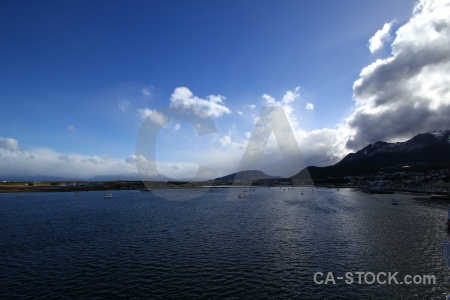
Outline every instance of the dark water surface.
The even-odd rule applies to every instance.
[[[103,192],[90,192],[79,195],[72,193],[32,193],[20,198],[13,194],[0,194],[0,298],[136,298],[157,299],[184,298],[207,299],[224,298],[365,299],[410,299],[443,299],[450,292],[449,271],[442,257],[442,244],[450,238],[445,226],[449,202],[420,199],[409,194],[372,195],[349,189],[305,189],[304,196],[300,195],[300,189],[290,190],[261,188],[251,192],[245,201],[238,201],[237,197],[230,197],[228,188],[209,191],[199,198],[187,201],[167,201],[151,193],[145,194],[138,191],[114,192],[115,199],[103,199]],[[336,284],[318,285],[314,283],[314,274],[332,272],[336,276],[358,271],[367,272],[398,272],[397,280],[402,281],[404,275],[436,275],[436,285],[347,284],[342,280],[336,280]],[[182,198],[190,191],[173,190],[164,192]],[[394,197],[400,199],[400,206],[393,206],[390,202]]]

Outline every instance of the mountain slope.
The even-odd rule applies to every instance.
[[[417,135],[409,140],[404,142],[390,143],[380,141],[369,145],[355,153],[350,154],[335,165],[339,166],[356,164],[363,165],[378,165],[380,166],[400,164],[431,163],[441,162],[450,160],[450,130],[438,131],[427,133]]]
[[[369,145],[360,150],[355,153],[350,153],[339,162],[332,166],[322,167],[308,167],[291,177],[295,179],[301,179],[309,173],[313,179],[323,179],[329,177],[342,177],[348,175],[358,175],[377,172],[384,168],[388,168],[393,171],[407,165],[415,169],[450,168],[450,129],[443,131],[436,131],[417,135],[410,139],[404,142],[390,143],[379,141]]]
[[[258,179],[267,179],[280,178],[278,177],[268,175],[261,171],[255,170],[249,170],[247,171],[241,171],[237,173],[233,173],[225,176],[213,179],[217,181],[222,180],[246,180],[246,181]]]

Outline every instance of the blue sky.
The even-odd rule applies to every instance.
[[[380,139],[390,141],[401,140],[423,131],[450,128],[449,124],[433,119],[409,129],[394,128],[374,130],[384,108],[376,106],[378,94],[367,94],[381,73],[382,62],[398,71],[395,59],[410,51],[403,64],[415,61],[414,57],[422,48],[412,48],[413,43],[408,34],[413,34],[421,40],[434,36],[432,31],[421,31],[414,27],[414,21],[432,23],[442,18],[444,29],[433,42],[438,44],[448,38],[447,9],[427,0],[419,5],[421,10],[412,13],[417,1],[85,1],[3,1],[0,10],[0,100],[0,146],[9,160],[4,163],[3,173],[45,174],[86,177],[103,173],[134,172],[136,167],[132,165],[139,128],[152,111],[175,104],[171,99],[178,88],[185,88],[193,94],[179,99],[186,109],[189,98],[201,109],[209,108],[218,132],[199,138],[192,126],[182,121],[166,124],[158,137],[156,155],[165,174],[178,178],[192,176],[197,164],[209,164],[222,175],[236,170],[260,110],[266,105],[277,103],[285,108],[306,164],[326,165],[335,162],[349,151]],[[429,59],[423,65],[437,68],[435,76],[448,78],[447,57],[438,63],[432,60],[434,53],[424,52]],[[439,95],[439,105],[431,98],[419,105],[432,110],[447,104],[448,93]],[[416,73],[408,83],[391,80],[398,90],[408,86],[423,74]],[[268,146],[267,155],[279,155],[272,139]],[[219,107],[201,106],[212,99],[220,99]],[[369,40],[379,31],[379,47]],[[424,92],[439,89],[423,83]],[[373,116],[368,124],[361,116],[368,114]],[[294,101],[282,100],[290,91]],[[25,163],[31,157],[41,163]],[[418,107],[413,100],[408,107]],[[360,90],[354,83],[362,81]],[[404,35],[397,34],[405,26]],[[424,111],[416,111],[418,119]],[[389,119],[400,121],[392,114]],[[436,84],[446,85],[445,80]]]

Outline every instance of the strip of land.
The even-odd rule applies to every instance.
[[[207,182],[191,181],[153,181],[149,182],[137,181],[117,181],[87,182],[80,181],[78,182],[0,182],[0,193],[14,193],[49,192],[74,192],[97,191],[124,190],[140,190],[145,191],[163,189],[209,188],[210,189],[220,188],[257,187],[266,187],[260,185],[244,184],[241,182],[205,181]],[[380,191],[374,190],[367,186],[349,185],[320,185],[290,184],[289,186],[303,187],[308,188],[323,187],[339,189],[346,188],[350,188],[357,189],[363,192],[379,194],[392,193],[407,193],[427,195],[432,199],[445,200],[450,200],[450,193],[442,191],[425,191],[419,188],[415,190],[413,187],[407,188],[393,188]],[[283,184],[267,186],[270,187],[287,187]]]

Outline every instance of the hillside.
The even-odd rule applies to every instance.
[[[391,143],[380,141],[373,143],[354,153],[350,153],[339,162],[332,166],[322,167],[307,167],[290,178],[301,179],[309,174],[314,179],[321,179],[329,177],[342,177],[348,175],[359,175],[378,172],[382,170],[398,171],[407,166],[411,169],[424,170],[429,169],[450,168],[450,130],[436,131],[417,135],[410,139],[404,142]]]
[[[260,179],[269,179],[278,178],[280,177],[272,176],[268,175],[261,171],[255,170],[249,170],[247,171],[242,171],[235,173],[230,174],[225,176],[214,179],[216,181],[222,181],[239,180],[243,180],[248,181]]]
[[[427,133],[417,135],[409,140],[404,142],[390,143],[379,141],[369,145],[355,153],[349,154],[336,164],[337,166],[350,165],[366,165],[389,166],[401,164],[434,163],[444,162],[450,160],[450,130],[438,131]]]

